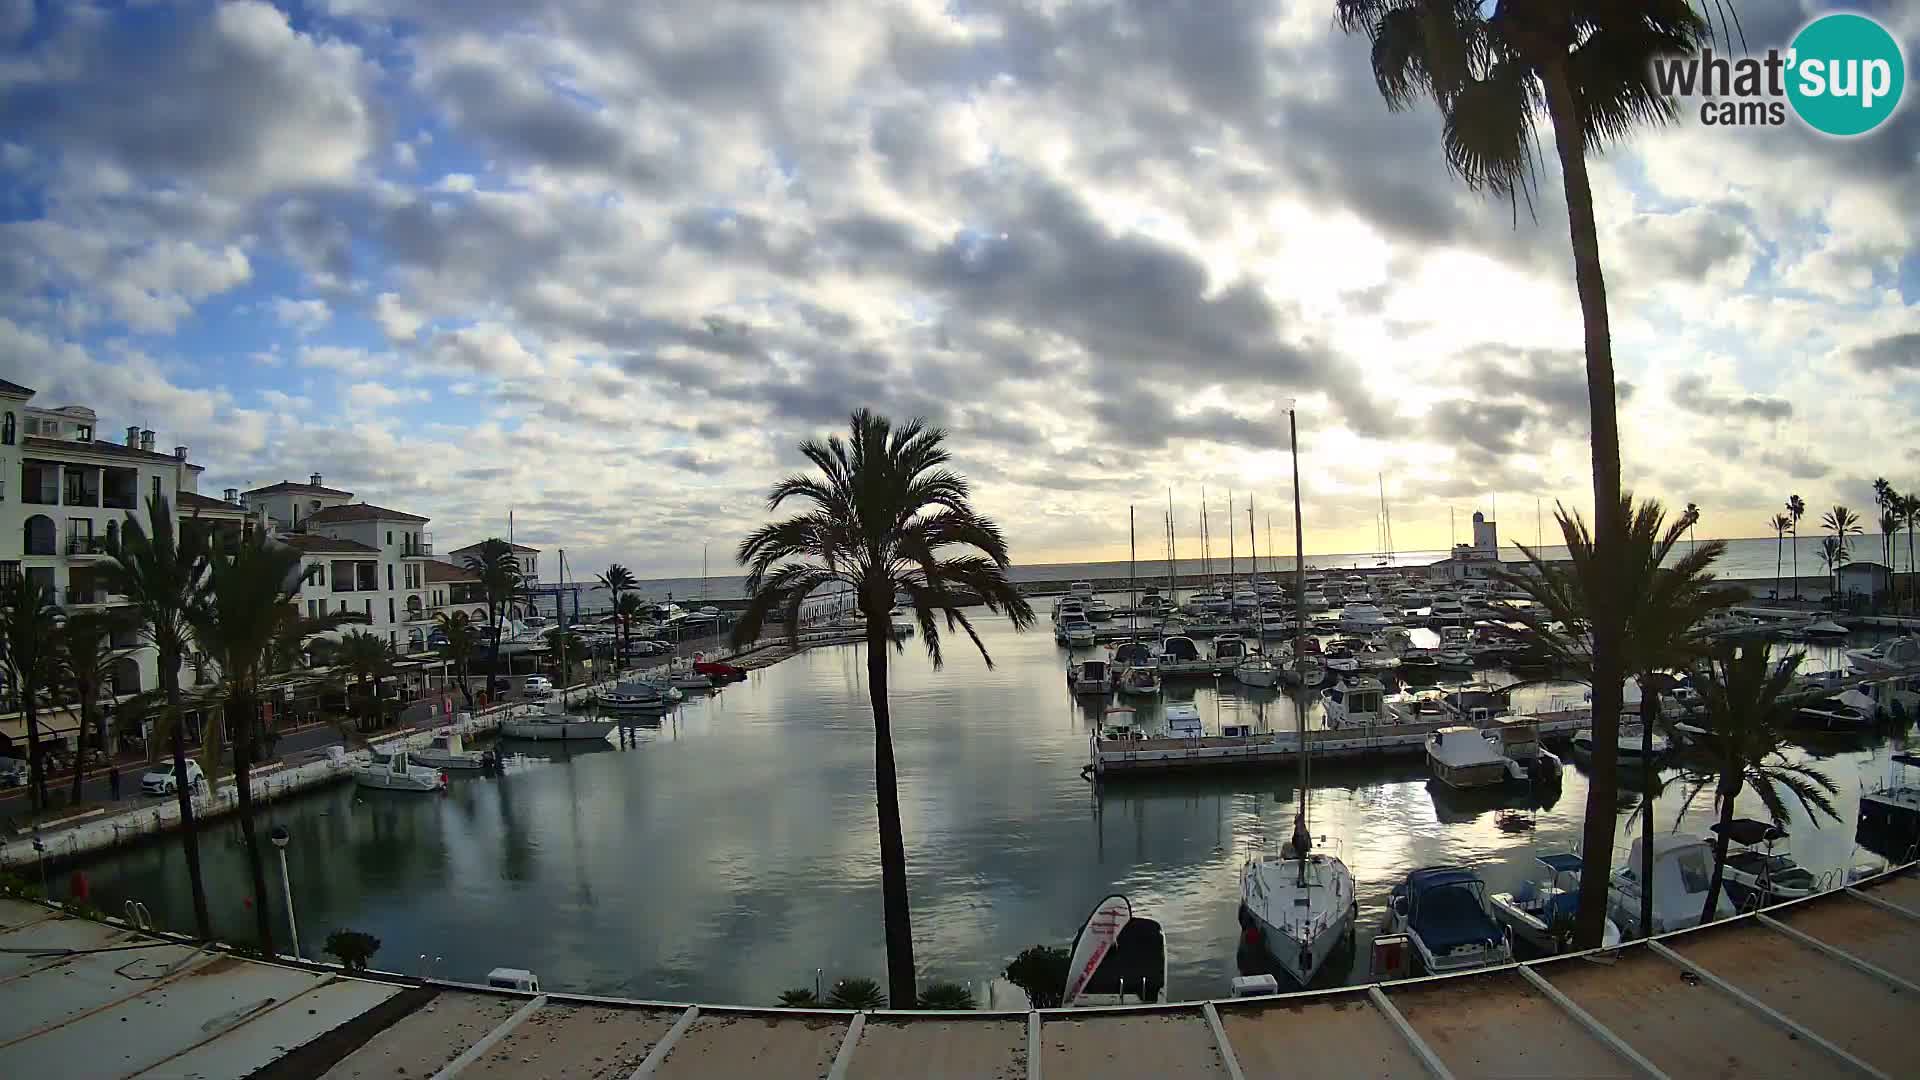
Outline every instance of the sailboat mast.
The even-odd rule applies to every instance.
[[[1266,526],[1267,536],[1269,543],[1269,565],[1268,572],[1271,573],[1275,571],[1275,561],[1277,554],[1272,542],[1272,527],[1271,514],[1266,515]]]
[[[1288,408],[1289,434],[1291,452],[1296,542],[1294,656],[1297,671],[1304,656],[1304,637],[1306,621],[1303,532],[1297,440],[1297,423],[1294,409]],[[1308,820],[1309,786],[1305,684],[1301,678],[1302,693],[1296,709],[1299,734],[1299,807],[1292,841],[1299,864],[1298,885],[1306,886],[1306,865],[1311,843]]]
[[[1132,631],[1137,635],[1138,626],[1137,617],[1138,600],[1137,595],[1137,551],[1135,541],[1135,516],[1134,507],[1130,503],[1129,510],[1129,607]]]
[[[1237,564],[1235,550],[1235,529],[1233,521],[1233,502],[1230,488],[1227,496],[1228,508],[1228,515],[1226,523],[1229,534],[1229,568],[1228,575],[1230,583],[1234,578],[1237,572]]]
[[[1166,518],[1167,528],[1168,574],[1168,594],[1167,601],[1169,605],[1177,605],[1177,549],[1173,498],[1170,487],[1168,493],[1168,506]]]
[[[1202,554],[1202,575],[1207,588],[1211,589],[1213,581],[1208,530],[1208,516],[1205,490],[1203,485],[1202,492],[1202,511],[1201,532]]]
[[[1250,572],[1250,586],[1251,579],[1258,576],[1259,570],[1257,551],[1257,538],[1255,534],[1255,513],[1253,505],[1253,497],[1249,495],[1247,511],[1249,520],[1250,558],[1252,565]],[[1256,604],[1258,600],[1258,595],[1256,591]]]

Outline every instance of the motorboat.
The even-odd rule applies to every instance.
[[[1098,638],[1093,624],[1084,617],[1061,623],[1060,631],[1068,647],[1082,647],[1094,645]]]
[[[1231,600],[1233,610],[1237,612],[1253,612],[1259,608],[1261,599],[1259,594],[1250,586],[1243,586],[1238,588],[1233,592]]]
[[[1057,623],[1086,618],[1086,602],[1078,598],[1069,597],[1061,600],[1056,603],[1053,614],[1054,621]]]
[[[1116,688],[1121,694],[1133,696],[1158,696],[1162,690],[1162,681],[1158,670],[1151,666],[1131,667],[1117,677]]]
[[[1360,663],[1354,648],[1346,642],[1337,641],[1326,646],[1321,655],[1323,666],[1329,671],[1338,674],[1352,673],[1360,671]]]
[[[1135,668],[1153,668],[1156,663],[1152,648],[1148,643],[1136,640],[1128,640],[1114,644],[1111,660],[1117,676]]]
[[[1236,667],[1233,673],[1236,680],[1245,685],[1258,688],[1271,688],[1278,680],[1282,670],[1282,666],[1263,656],[1254,655],[1249,657]]]
[[[1261,612],[1258,617],[1258,634],[1264,640],[1279,640],[1290,639],[1296,635],[1298,624],[1290,614],[1278,610],[1268,609]]]
[[[1850,667],[1857,672],[1869,675],[1901,673],[1920,667],[1920,635],[1908,634],[1881,641],[1870,648],[1845,650],[1843,654]]]
[[[1184,610],[1193,615],[1215,614],[1226,615],[1231,613],[1233,606],[1231,598],[1226,593],[1213,589],[1204,589],[1191,595],[1184,606]]]
[[[1104,710],[1100,735],[1101,740],[1124,741],[1133,741],[1143,739],[1145,734],[1138,727],[1136,710],[1130,706],[1113,706]]]
[[[1405,680],[1431,682],[1441,667],[1440,661],[1433,650],[1417,647],[1403,651],[1398,657],[1401,676]]]
[[[465,749],[461,732],[455,728],[447,728],[435,733],[427,746],[408,752],[412,763],[432,769],[443,770],[479,770],[485,767],[487,755],[480,751]]]
[[[1908,769],[1920,770],[1920,752],[1896,752],[1890,755],[1886,778],[1861,792],[1857,833],[1862,842],[1889,854],[1896,854],[1904,861],[1920,839],[1920,785],[1909,776]]]
[[[1463,726],[1448,726],[1429,733],[1426,742],[1426,757],[1433,778],[1457,790],[1501,785],[1507,779],[1510,762],[1478,728]]]
[[[1541,742],[1538,726],[1529,716],[1497,716],[1492,718],[1490,726],[1482,726],[1481,733],[1510,763],[1509,778],[1557,784],[1562,774],[1562,760]]]
[[[1198,739],[1204,736],[1204,726],[1197,706],[1190,701],[1170,703],[1164,707],[1163,716],[1170,737]]]
[[[1489,606],[1489,596],[1485,591],[1477,589],[1465,589],[1460,592],[1459,601],[1462,606],[1469,609]]]
[[[1815,638],[1841,638],[1847,636],[1850,632],[1847,627],[1831,619],[1821,619],[1799,628],[1799,632],[1806,637]]]
[[[1136,605],[1137,613],[1151,620],[1159,619],[1174,609],[1165,597],[1155,594],[1150,594],[1140,598]]]
[[[1370,603],[1349,603],[1341,612],[1338,625],[1342,631],[1361,633],[1372,633],[1382,631],[1394,625],[1393,620],[1378,607]]]
[[[635,679],[618,684],[613,690],[600,694],[596,700],[601,709],[618,713],[634,713],[657,712],[666,708],[670,702],[660,686],[648,680]]]
[[[1504,964],[1512,960],[1511,933],[1495,918],[1482,881],[1476,872],[1463,866],[1444,866],[1416,869],[1391,890],[1389,932],[1405,934],[1411,942],[1425,974],[1444,974]]]
[[[1471,617],[1461,602],[1452,598],[1436,596],[1428,606],[1428,617],[1430,622],[1441,626],[1464,625]]]
[[[1537,856],[1535,860],[1546,868],[1546,876],[1539,880],[1527,880],[1512,892],[1493,893],[1488,899],[1495,916],[1511,933],[1514,939],[1537,952],[1550,955],[1563,951],[1570,939],[1579,904],[1579,880],[1583,864],[1579,855],[1567,851]],[[1602,948],[1615,948],[1621,943],[1620,929],[1610,918],[1604,924]]]
[[[1354,657],[1358,670],[1370,672],[1386,672],[1398,670],[1402,663],[1401,658],[1390,651],[1371,646],[1356,653]]]
[[[569,716],[558,701],[549,702],[545,712],[513,716],[502,719],[499,730],[502,737],[538,741],[602,741],[619,726],[615,720]]]
[[[1158,663],[1163,670],[1170,666],[1182,664],[1194,664],[1203,662],[1198,646],[1192,638],[1182,635],[1172,635],[1162,639],[1158,655]]]
[[[1618,734],[1616,754],[1619,762],[1640,761],[1644,755],[1642,728],[1637,724],[1621,724]],[[1591,756],[1594,749],[1594,734],[1592,728],[1582,728],[1573,735],[1571,744],[1575,751]],[[1664,758],[1672,749],[1668,736],[1660,732],[1653,732],[1651,739],[1652,756],[1656,759]]]
[[[1482,686],[1462,686],[1444,692],[1439,699],[1442,707],[1456,722],[1481,727],[1496,717],[1507,714],[1510,706],[1510,695],[1504,691]]]
[[[1328,728],[1346,728],[1376,725],[1389,720],[1384,705],[1384,687],[1378,679],[1362,674],[1347,674],[1337,678],[1333,685],[1322,690],[1321,695]]]
[[[1061,1001],[1066,1008],[1101,1006],[1155,1004],[1162,1000],[1167,988],[1167,950],[1164,930],[1157,921],[1136,915],[1126,895],[1111,895],[1096,905],[1074,937],[1067,967],[1068,979]]]
[[[1730,850],[1724,864],[1722,885],[1738,910],[1750,910],[1812,895],[1819,890],[1819,881],[1812,872],[1799,865],[1788,855],[1773,853],[1773,843],[1788,836],[1785,830],[1770,823],[1748,818],[1737,818],[1729,822],[1725,833],[1731,845],[1737,845],[1739,850]],[[1709,828],[1717,835],[1722,832],[1721,823],[1715,822]]]
[[[1112,691],[1114,684],[1113,671],[1105,659],[1088,659],[1068,667],[1068,681],[1075,695],[1086,695],[1091,694],[1104,695]]]
[[[1305,591],[1303,598],[1305,607],[1310,611],[1325,611],[1330,605],[1326,593],[1318,589],[1310,588]]]
[[[914,635],[915,629],[913,621],[902,608],[894,607],[889,612],[889,633],[895,637],[910,637]]]
[[[1217,661],[1238,661],[1246,659],[1250,654],[1250,650],[1245,640],[1239,634],[1223,633],[1215,636],[1212,643],[1212,658]]]
[[[1248,860],[1242,867],[1240,918],[1250,943],[1256,944],[1300,986],[1309,985],[1339,943],[1352,933],[1357,913],[1355,881],[1349,868],[1337,855],[1313,851],[1299,852],[1290,841],[1278,854],[1262,853]]]
[[[1680,833],[1655,833],[1653,839],[1653,933],[1658,934],[1698,926],[1712,875],[1713,851],[1708,841],[1700,836]],[[1608,894],[1608,916],[1630,937],[1645,936],[1640,927],[1641,877],[1646,837],[1636,837],[1626,865],[1612,870]],[[1715,907],[1715,918],[1732,916],[1737,912],[1724,887]]]
[[[1103,622],[1111,620],[1115,611],[1110,603],[1102,599],[1095,598],[1087,602],[1085,612],[1089,622]]]
[[[385,756],[384,760],[374,759],[354,766],[352,771],[355,782],[360,787],[384,790],[430,792],[442,790],[447,784],[446,774],[439,769],[413,763],[406,751],[398,751]]]
[[[1873,727],[1878,705],[1871,697],[1856,689],[1850,689],[1833,696],[1820,699],[1795,709],[1795,718],[1798,725],[1828,730],[1861,730]]]
[[[1273,599],[1282,595],[1283,587],[1278,583],[1263,576],[1254,576],[1249,583],[1257,595],[1263,599]]]
[[[745,680],[748,674],[747,669],[725,662],[702,659],[701,654],[696,653],[693,658],[693,671],[706,675],[715,683]]]
[[[1084,601],[1092,599],[1094,592],[1094,587],[1091,581],[1082,580],[1070,582],[1068,590],[1068,595]]]

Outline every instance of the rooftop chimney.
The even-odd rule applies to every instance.
[[[154,448],[155,432],[151,429],[142,429],[140,432],[140,449],[147,452],[153,452]]]
[[[184,462],[188,459],[189,447],[184,445],[176,445],[173,450],[173,456],[178,461]]]
[[[137,448],[139,441],[140,428],[136,425],[131,425],[126,428],[126,434],[125,445],[130,448]]]
[[[322,486],[323,477],[320,472],[315,472],[310,475],[310,485],[316,487]]]
[[[231,488],[224,489],[223,496],[224,501],[231,504],[237,504],[240,502],[238,494],[238,488]]]

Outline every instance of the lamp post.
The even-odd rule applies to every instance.
[[[284,826],[275,825],[270,833],[271,840],[278,851],[284,895],[286,903],[293,954],[297,957],[301,956],[293,899],[291,892],[287,861],[286,850],[290,840],[290,834]]]

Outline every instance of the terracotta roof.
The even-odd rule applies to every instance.
[[[351,498],[351,492],[309,484],[283,481],[272,485],[248,490],[242,493],[248,495],[275,494],[279,493],[308,494],[347,498]]]
[[[0,378],[0,394],[6,394],[12,396],[26,396],[31,398],[37,391]]]
[[[169,453],[147,451],[117,443],[96,440],[88,441],[43,438],[35,436],[28,436],[22,439],[22,445],[28,448],[59,452],[100,454],[109,456],[128,457],[146,461],[178,464],[178,460]],[[201,471],[203,466],[188,464],[188,468]]]
[[[476,582],[480,580],[478,574],[461,566],[436,560],[427,560],[426,565],[426,581],[430,583],[439,583],[469,581]]]
[[[183,491],[177,493],[176,504],[176,511],[221,512],[243,515],[247,513],[246,508],[226,501],[205,496],[195,492]]]
[[[356,541],[315,535],[297,534],[282,534],[277,539],[288,546],[304,553],[320,554],[329,553],[356,554],[379,554],[379,549]]]
[[[357,503],[322,508],[303,519],[308,524],[320,524],[362,521],[409,521],[426,522],[428,518],[365,503]]]
[[[472,552],[477,553],[487,541],[482,541],[455,550],[450,554],[462,554]],[[517,544],[508,544],[509,548],[514,552],[538,554],[540,549]]]

